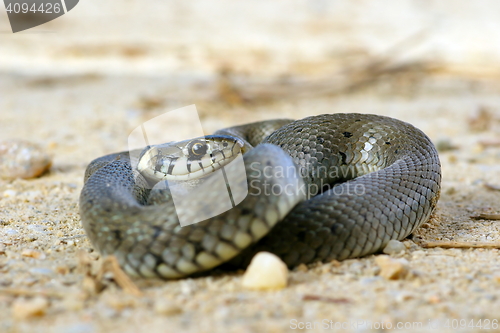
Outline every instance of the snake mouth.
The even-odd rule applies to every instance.
[[[237,138],[227,136],[220,135],[216,136],[209,136],[183,141],[153,146],[146,148],[139,159],[137,168],[140,173],[149,180],[156,181],[168,180],[183,181],[196,179],[205,177],[233,161],[238,155],[242,154],[242,149],[244,145],[243,141]]]

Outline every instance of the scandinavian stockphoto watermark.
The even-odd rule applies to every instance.
[[[289,323],[290,330],[306,331],[344,331],[348,330],[359,331],[390,331],[413,330],[421,332],[452,330],[462,331],[467,330],[479,331],[486,330],[498,330],[500,324],[498,319],[489,319],[485,318],[481,319],[449,318],[433,319],[429,319],[425,321],[398,321],[394,322],[389,320],[385,321],[353,320],[338,321],[324,318],[326,319],[310,321],[305,320],[291,319]]]
[[[344,181],[356,177],[352,175],[361,175],[355,166],[330,166],[305,164],[299,167],[295,165],[282,166],[278,165],[274,166],[264,165],[260,162],[251,162],[250,169],[253,173],[253,178],[249,181],[249,185],[252,190],[253,195],[276,196],[284,195],[291,196],[295,196],[300,193],[304,199],[309,199],[319,194],[341,196],[363,196],[366,192],[366,186],[362,183],[356,183],[344,184]],[[299,186],[292,182],[283,185],[271,182],[275,178],[295,178],[297,175],[305,179],[308,178],[316,178],[315,182],[306,182]],[[373,178],[377,177],[377,173],[368,173],[367,177]]]
[[[178,181],[174,179],[167,179],[153,183],[135,182],[139,185],[162,190],[169,189],[181,226],[185,226],[202,221],[228,211],[241,202],[248,195],[248,188],[245,167],[239,146],[235,148],[235,156],[229,164],[225,166],[218,159],[225,154],[222,149],[228,148],[223,142],[220,147],[206,145],[204,140],[205,136],[195,104],[178,109],[162,114],[143,123],[132,131],[128,138],[128,146],[133,170],[137,169],[145,158],[153,161],[149,172],[156,175],[170,172],[175,169],[185,174],[192,173],[195,168],[206,169],[202,173],[207,175],[203,181],[192,181],[185,185],[185,179]],[[168,159],[158,156],[161,149],[167,143],[171,150],[162,150],[162,154],[169,154]],[[158,147],[157,153],[145,155],[146,150],[151,151],[150,147]],[[214,171],[210,165],[210,161],[222,166]],[[200,159],[208,154],[210,159]],[[143,164],[149,164],[146,160]]]
[[[20,32],[51,21],[65,14],[74,8],[78,4],[79,0],[3,0],[13,33]]]

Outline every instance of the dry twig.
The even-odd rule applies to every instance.
[[[496,220],[500,220],[500,214],[490,214],[482,213],[476,216],[469,216],[473,219],[479,219]]]
[[[116,283],[126,292],[132,295],[137,296],[142,296],[142,292],[121,268],[116,257],[112,255],[104,258],[101,268],[96,276],[96,280],[102,280],[107,272],[111,272]]]
[[[126,292],[135,296],[142,296],[142,292],[140,290],[126,274],[121,268],[115,256],[108,256],[104,258],[96,274],[92,273],[92,260],[85,251],[80,251],[78,254],[80,269],[84,275],[83,283],[82,283],[84,291],[87,293],[88,297],[98,294],[105,288],[105,284],[103,282],[107,273],[111,273],[114,281]]]
[[[486,183],[484,185],[487,189],[496,191],[500,191],[500,185],[493,184],[487,183]]]
[[[307,301],[318,301],[330,303],[343,303],[343,304],[347,303],[351,303],[351,300],[350,300],[346,298],[334,298],[326,296],[310,294],[307,294],[303,295],[302,300]]]
[[[433,248],[437,247],[446,248],[484,248],[491,249],[500,248],[500,242],[466,242],[446,241],[438,241],[434,242],[424,242],[417,244],[422,247],[427,248]]]

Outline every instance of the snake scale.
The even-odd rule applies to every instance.
[[[431,141],[422,131],[407,123],[388,117],[366,114],[338,113],[313,116],[298,120],[275,120],[252,123],[221,130],[213,134],[243,146],[248,195],[232,209],[198,223],[181,227],[168,187],[162,190],[148,189],[144,184],[149,182],[132,166],[128,151],[105,156],[92,161],[86,170],[85,183],[80,196],[80,213],[84,228],[94,247],[103,255],[115,255],[123,268],[129,275],[146,277],[179,278],[205,271],[228,262],[235,265],[245,265],[255,252],[265,250],[277,254],[290,267],[303,263],[359,257],[379,251],[392,239],[402,240],[429,218],[435,207],[440,194],[441,168],[437,152]],[[184,205],[182,209],[195,213],[204,206]],[[212,194],[201,191],[195,194],[202,200]],[[208,146],[197,146],[198,151],[205,153]],[[287,189],[287,191],[268,191],[274,188]]]

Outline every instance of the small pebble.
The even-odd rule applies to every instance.
[[[408,272],[408,260],[400,258],[398,259],[391,258],[390,256],[384,255],[380,255],[375,258],[375,262],[380,268],[380,276],[381,276],[387,279],[393,279],[393,280],[402,278],[406,276]]]
[[[43,316],[46,312],[49,306],[49,302],[46,298],[40,297],[36,297],[28,300],[24,299],[18,299],[13,303],[12,310],[13,317],[20,320],[38,316]]]
[[[257,290],[276,290],[284,288],[287,286],[288,274],[288,269],[285,263],[280,258],[273,254],[268,252],[260,252],[255,255],[243,276],[242,286],[246,288]]]
[[[17,192],[13,190],[6,190],[3,192],[3,196],[7,198],[11,197],[15,197],[17,194]]]
[[[426,253],[424,251],[420,250],[416,250],[411,253],[413,259],[417,259],[422,258],[426,256]]]
[[[25,178],[33,178],[41,175],[49,169],[52,163],[51,157],[38,145],[22,140],[7,140],[0,142],[0,177],[7,179]]]
[[[92,333],[97,331],[97,329],[94,325],[93,323],[82,323],[84,322],[78,323],[78,322],[73,324],[69,324],[66,326],[59,326],[57,330],[53,330],[56,332],[73,333]]]
[[[454,150],[458,149],[458,147],[452,143],[452,141],[448,138],[441,138],[443,139],[439,139],[436,143],[436,147],[439,152],[443,152],[447,151]]]
[[[71,294],[70,294],[62,301],[62,305],[63,309],[70,311],[78,311],[84,308],[85,304],[83,299],[77,295]]]
[[[170,316],[182,313],[182,309],[172,302],[168,300],[162,299],[158,299],[154,304],[154,311],[158,314],[168,316]]]
[[[399,292],[401,293],[397,293],[395,297],[396,302],[397,302],[401,303],[415,298],[411,293],[405,292]]]
[[[4,230],[5,234],[13,236],[11,235],[17,235],[19,232],[17,230],[13,229],[6,229]]]
[[[333,259],[335,260],[330,261],[330,263],[332,266],[333,267],[340,267],[341,265],[341,263],[337,260]]]
[[[383,278],[379,276],[375,276],[371,277],[366,277],[362,278],[359,280],[361,285],[371,285],[380,281],[384,279]]]
[[[302,263],[298,265],[295,269],[295,271],[302,272],[306,272],[308,271],[308,267],[304,264]]]
[[[11,286],[10,285],[14,282],[9,278],[7,278],[3,277],[0,281],[0,286],[5,287]]]
[[[37,259],[45,259],[45,257],[46,257],[44,253],[33,249],[24,249],[23,251],[22,249],[21,255],[25,257],[29,257]]]
[[[28,277],[21,280],[17,281],[16,281],[25,286],[30,287],[34,285],[39,282],[39,279],[35,277]]]
[[[398,254],[405,251],[406,250],[406,246],[401,242],[397,240],[390,240],[384,249],[383,248],[383,253],[387,254],[392,255]]]
[[[60,265],[58,266],[56,266],[55,270],[58,274],[65,275],[69,273],[70,272],[70,268],[68,266]]]
[[[121,311],[126,308],[132,308],[136,307],[137,303],[136,299],[134,297],[127,295],[112,295],[108,294],[103,297],[104,302],[108,305],[108,306],[117,311]]]
[[[47,228],[47,227],[40,225],[32,224],[34,225],[29,225],[28,224],[27,229],[32,230],[38,233],[45,233],[45,231]]]
[[[428,299],[429,303],[434,304],[440,303],[441,301],[441,299],[436,295],[430,295]]]
[[[359,262],[354,262],[348,266],[348,272],[355,275],[362,275],[365,267],[365,265]]]
[[[34,267],[27,270],[32,274],[37,275],[41,275],[52,276],[56,273],[51,269],[49,268]]]

